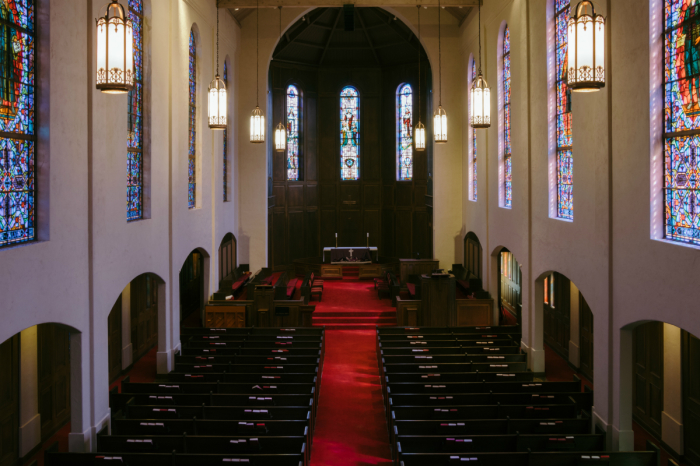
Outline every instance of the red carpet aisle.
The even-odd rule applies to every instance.
[[[376,356],[375,344],[376,332],[369,330],[327,330],[326,335],[326,352],[323,370],[319,405],[310,466],[392,465],[387,427],[383,406]]]
[[[309,304],[316,306],[312,319],[314,326],[326,325],[326,329],[374,329],[376,325],[396,325],[396,311],[391,305],[391,300],[387,298],[379,299],[372,280],[342,279],[344,280],[325,280],[322,301],[312,300]]]

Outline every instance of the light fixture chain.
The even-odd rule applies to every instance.
[[[420,10],[422,6],[418,5],[418,36],[419,40],[418,55],[418,118],[420,124],[421,112],[421,55],[420,50],[422,46],[421,43],[421,37],[420,14]]]
[[[481,60],[481,38],[480,17],[480,10],[481,0],[479,0],[478,13],[478,17],[479,17],[478,21],[479,51],[479,73],[480,77],[482,75]]]
[[[217,6],[217,14],[216,12],[217,19],[216,40],[216,64],[217,62],[216,69],[216,74],[218,77],[219,73],[219,10]]]
[[[440,0],[438,0],[438,34],[439,56],[439,105],[441,108],[441,7]]]
[[[259,0],[256,0],[256,107],[259,107]]]

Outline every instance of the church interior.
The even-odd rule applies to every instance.
[[[0,0],[0,466],[189,465],[244,463],[257,466],[394,465],[700,466],[700,307],[697,296],[700,253],[700,0],[198,0]]]

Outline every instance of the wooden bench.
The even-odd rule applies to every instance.
[[[316,279],[314,273],[311,273],[310,278],[310,297],[317,296],[320,303],[322,299],[323,289],[323,280]]]

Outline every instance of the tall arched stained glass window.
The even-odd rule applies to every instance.
[[[227,122],[227,126],[223,132],[223,201],[226,202],[228,201],[228,119]],[[228,83],[227,79],[228,75],[228,68],[226,60],[224,63],[223,77],[224,83],[226,87],[228,93]]]
[[[353,87],[348,86],[341,91],[340,100],[340,135],[341,169],[341,180],[359,180],[360,131],[360,103],[359,92]]]
[[[506,26],[503,39],[503,82],[504,122],[504,149],[503,153],[504,171],[504,206],[508,208],[512,208],[512,172],[511,149],[511,77],[510,54],[510,40],[508,27]]]
[[[129,17],[133,23],[133,42],[135,75],[134,88],[128,95],[127,154],[127,221],[143,219],[143,90],[143,7],[142,0],[129,0]]]
[[[567,32],[567,25],[570,14],[570,0],[555,0],[555,39],[556,67],[556,98],[557,106],[556,110],[557,162],[557,217],[573,220],[573,168],[572,145],[572,120],[570,91],[567,84],[568,41]]]
[[[665,82],[664,97],[665,115],[664,132],[664,238],[700,245],[700,64],[698,58],[700,51],[700,11],[696,2],[677,0],[664,0],[665,23],[664,21],[665,39],[664,76]]]
[[[396,109],[397,133],[397,181],[408,181],[412,180],[413,173],[412,118],[412,100],[413,96],[410,84],[404,84],[398,87]]]
[[[35,76],[34,72],[35,54],[35,8],[33,0],[4,0],[0,9],[0,43],[2,50],[0,63],[0,247],[31,241],[35,239],[35,195],[36,185],[35,162]]]
[[[477,130],[474,128],[472,128],[472,200],[475,201],[477,200],[477,147]],[[477,75],[476,74],[475,60],[472,60],[472,80],[476,79]],[[471,105],[474,105],[473,101]]]
[[[189,41],[189,133],[188,156],[188,208],[195,208],[196,204],[196,44],[193,30],[191,30]]]
[[[292,181],[299,181],[299,176],[300,150],[299,127],[301,115],[300,94],[298,90],[293,84],[287,87],[286,108],[286,116],[287,154],[287,180]]]

